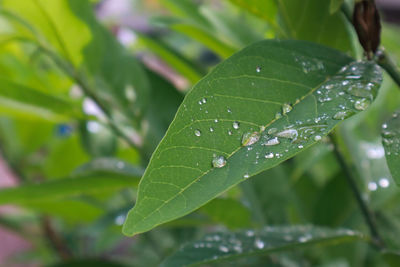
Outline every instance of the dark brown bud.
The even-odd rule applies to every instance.
[[[381,27],[379,14],[375,4],[373,1],[363,0],[365,1],[358,2],[355,6],[353,17],[353,23],[357,33],[360,42],[363,48],[369,59],[371,58],[372,54],[375,54],[379,46],[380,42]]]

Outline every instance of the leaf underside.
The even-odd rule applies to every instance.
[[[190,213],[226,190],[249,177],[277,165],[318,141],[335,127],[339,121],[348,117],[367,107],[374,98],[381,82],[381,72],[378,66],[371,62],[355,62],[347,56],[337,51],[318,45],[302,41],[265,40],[252,45],[239,52],[218,66],[188,93],[166,135],[154,153],[147,169],[139,185],[137,204],[129,213],[123,229],[127,236],[147,231],[158,225]],[[243,135],[246,135],[244,142],[247,146],[242,145]]]
[[[382,133],[382,141],[385,151],[386,160],[391,173],[392,177],[399,186],[400,184],[400,164],[399,166],[400,158],[400,109],[393,114],[391,119],[386,122],[383,126]]]
[[[230,260],[248,256],[254,254],[261,254],[265,255],[274,252],[290,249],[296,247],[303,247],[312,245],[329,244],[333,244],[358,240],[364,237],[360,234],[351,230],[340,229],[334,230],[324,228],[308,226],[297,226],[293,227],[270,227],[256,232],[251,230],[234,233],[220,233],[208,234],[202,239],[185,245],[180,249],[164,261],[161,266],[165,267],[174,266],[194,266],[214,262]]]

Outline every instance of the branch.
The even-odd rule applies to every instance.
[[[364,200],[360,191],[358,187],[350,167],[346,162],[345,158],[339,150],[339,146],[335,138],[335,136],[331,135],[331,139],[334,146],[334,153],[342,169],[345,173],[346,180],[349,184],[359,206],[362,212],[364,218],[369,228],[372,238],[373,245],[379,249],[385,249],[385,244],[382,238],[379,233],[374,214],[369,208],[367,204]]]
[[[54,230],[50,220],[49,217],[45,216],[42,219],[42,226],[44,233],[50,244],[57,253],[62,260],[68,260],[72,258],[72,254],[68,247],[65,245],[63,240],[58,233]]]

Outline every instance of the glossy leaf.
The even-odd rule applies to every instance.
[[[289,37],[294,39],[311,41],[326,45],[340,50],[346,52],[352,52],[354,49],[351,32],[351,25],[341,13],[330,14],[330,1],[312,0],[307,1],[289,0],[278,0],[279,16],[279,21],[281,26],[286,32]]]
[[[46,201],[57,199],[61,199],[69,197],[73,197],[85,194],[114,191],[137,184],[138,180],[138,177],[130,177],[119,175],[102,174],[97,173],[95,174],[71,178],[59,179],[38,184],[27,184],[16,187],[8,188],[0,190],[0,205],[5,204],[31,204],[35,202]]]
[[[340,121],[367,107],[368,103],[374,99],[381,82],[381,70],[372,62],[351,62],[352,59],[336,51],[307,42],[270,40],[257,43],[248,47],[222,63],[196,85],[186,97],[167,133],[154,154],[140,184],[137,205],[130,211],[124,226],[124,234],[131,235],[149,230],[158,225],[189,213],[236,184],[262,171],[277,165],[318,141],[336,126]]]
[[[193,64],[186,59],[181,55],[165,44],[160,40],[155,39],[148,37],[144,35],[139,35],[141,41],[145,45],[146,49],[150,50],[164,60],[164,61],[181,74],[193,84],[197,82],[202,77],[202,73],[198,69],[193,66]]]
[[[277,26],[276,19],[278,9],[275,1],[253,0],[228,0],[231,2],[250,12],[251,13],[260,18],[263,19],[269,23],[274,26]]]
[[[388,123],[383,124],[382,128],[382,141],[385,151],[387,163],[393,178],[398,185],[400,185],[400,164],[399,166],[400,158],[400,110],[393,114],[391,119],[386,122]]]
[[[0,113],[10,115],[19,115],[25,118],[39,118],[54,121],[64,121],[70,118],[84,118],[85,116],[80,110],[78,103],[74,103],[66,99],[51,95],[5,79],[0,79]]]
[[[274,252],[313,245],[323,245],[334,244],[359,240],[363,238],[362,234],[349,230],[342,229],[334,230],[324,228],[308,226],[297,226],[295,227],[271,227],[258,231],[251,230],[234,233],[220,233],[208,234],[202,239],[185,245],[161,264],[162,267],[183,266],[195,266],[210,263],[214,263],[222,261],[227,261],[244,257],[249,257],[249,255],[267,255]]]
[[[46,51],[54,61],[58,62],[72,79],[76,79],[78,72],[80,82],[90,87],[103,102],[117,110],[121,110],[132,118],[138,118],[143,115],[149,99],[148,82],[145,74],[135,57],[129,54],[115,39],[96,19],[93,13],[93,7],[89,1],[73,0],[61,0],[48,2],[43,0],[26,1],[20,0],[6,0],[1,3],[5,10],[15,14],[18,19],[15,25],[17,34],[27,35],[31,38],[35,37],[36,42],[42,46],[50,47]],[[131,98],[127,97],[133,89],[135,97]],[[68,65],[74,66],[73,71]],[[48,52],[53,50],[58,53]]]

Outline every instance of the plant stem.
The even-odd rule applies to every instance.
[[[377,62],[382,68],[386,70],[386,72],[390,75],[393,80],[399,87],[400,89],[400,71],[396,64],[383,49],[381,49],[378,51],[377,58]]]
[[[331,135],[331,139],[333,143],[334,147],[334,153],[342,169],[345,173],[346,179],[349,184],[354,195],[360,208],[364,218],[369,228],[372,238],[373,245],[374,245],[379,249],[384,249],[385,245],[383,240],[379,233],[374,214],[369,208],[367,204],[364,200],[355,180],[351,167],[347,164],[345,159],[341,152],[340,152],[338,143],[336,141],[335,136]]]
[[[45,216],[42,219],[42,227],[46,237],[51,245],[57,253],[62,260],[68,260],[72,258],[72,254],[68,247],[65,244],[63,240],[59,234],[54,230],[49,217]]]

